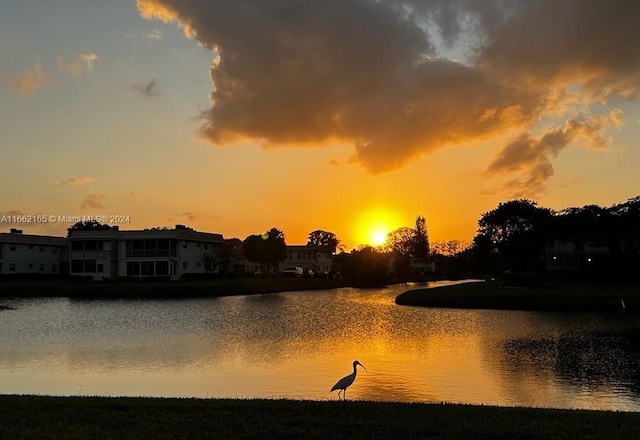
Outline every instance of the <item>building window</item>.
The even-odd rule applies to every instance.
[[[45,247],[43,246],[41,247],[40,248],[40,252],[43,253],[44,253],[45,249]]]
[[[40,266],[40,272],[43,272],[44,270],[44,264],[41,263]]]
[[[53,247],[52,250],[52,254],[58,254],[58,249],[57,247]]]
[[[32,269],[33,268],[33,264],[31,263],[29,263],[28,266],[29,269]]]
[[[85,241],[84,244],[84,250],[89,251],[93,251],[98,250],[98,242],[94,240],[90,240],[92,241]]]
[[[95,273],[97,265],[96,264],[96,260],[71,260],[71,273]]]
[[[57,273],[57,264],[52,264],[51,269],[51,270],[53,273]]]
[[[34,245],[33,244],[29,244],[28,246],[29,250],[33,250],[34,249]]]
[[[140,274],[140,262],[138,261],[135,261],[131,262],[127,262],[127,275],[130,276],[139,276]]]
[[[169,274],[169,263],[166,261],[156,261],[156,265],[155,267],[157,276],[168,276]]]
[[[183,242],[183,249],[187,249],[188,248],[188,244],[185,240],[185,242]]]
[[[15,272],[16,268],[16,264],[14,263],[9,263],[9,271],[11,272]]]
[[[102,263],[98,263],[100,264],[97,264],[97,271],[98,273],[102,273],[104,271],[104,267]]]
[[[144,240],[131,240],[127,242],[126,246],[127,250],[127,257],[144,257]]]
[[[10,251],[16,251],[16,246],[14,245],[10,245],[9,248]]]
[[[144,276],[153,276],[155,275],[154,270],[154,261],[145,261],[141,262],[141,275]]]
[[[185,271],[188,267],[188,264],[185,260],[185,262],[183,262],[183,268]]]
[[[95,273],[96,271],[96,260],[85,260],[84,263],[84,272],[89,273]]]

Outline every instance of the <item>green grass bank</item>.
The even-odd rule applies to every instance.
[[[5,440],[52,439],[60,440],[117,439],[312,439],[520,439],[631,439],[640,436],[640,413],[493,407],[472,405],[387,403],[355,401],[232,400],[71,397],[0,396],[0,438]]]
[[[439,287],[431,289],[415,289],[400,294],[396,299],[396,304],[429,307],[516,310],[570,312],[598,312],[621,313],[640,313],[640,284],[604,283],[546,282],[540,286],[531,288],[523,288],[509,287],[498,281],[469,283]],[[623,310],[621,299],[625,306]]]

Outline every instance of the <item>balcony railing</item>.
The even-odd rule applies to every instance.
[[[176,257],[176,249],[127,249],[125,253],[126,258],[133,258],[140,257],[145,258],[172,257]]]

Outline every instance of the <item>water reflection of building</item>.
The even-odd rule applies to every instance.
[[[68,251],[66,239],[61,237],[23,234],[22,230],[11,229],[9,233],[0,233],[0,274],[13,275],[56,275],[65,272],[68,259]]]
[[[178,279],[187,274],[201,274],[209,271],[215,273],[219,270],[214,263],[210,271],[206,269],[204,262],[208,254],[214,262],[224,241],[221,234],[199,232],[177,224],[174,229],[160,229],[120,231],[117,227],[107,230],[71,230],[69,234],[70,258],[70,271],[72,275],[90,276],[93,280],[121,278],[125,277]]]

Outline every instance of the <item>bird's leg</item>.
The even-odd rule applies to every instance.
[[[346,387],[343,391],[343,400],[347,401],[346,400]]]

